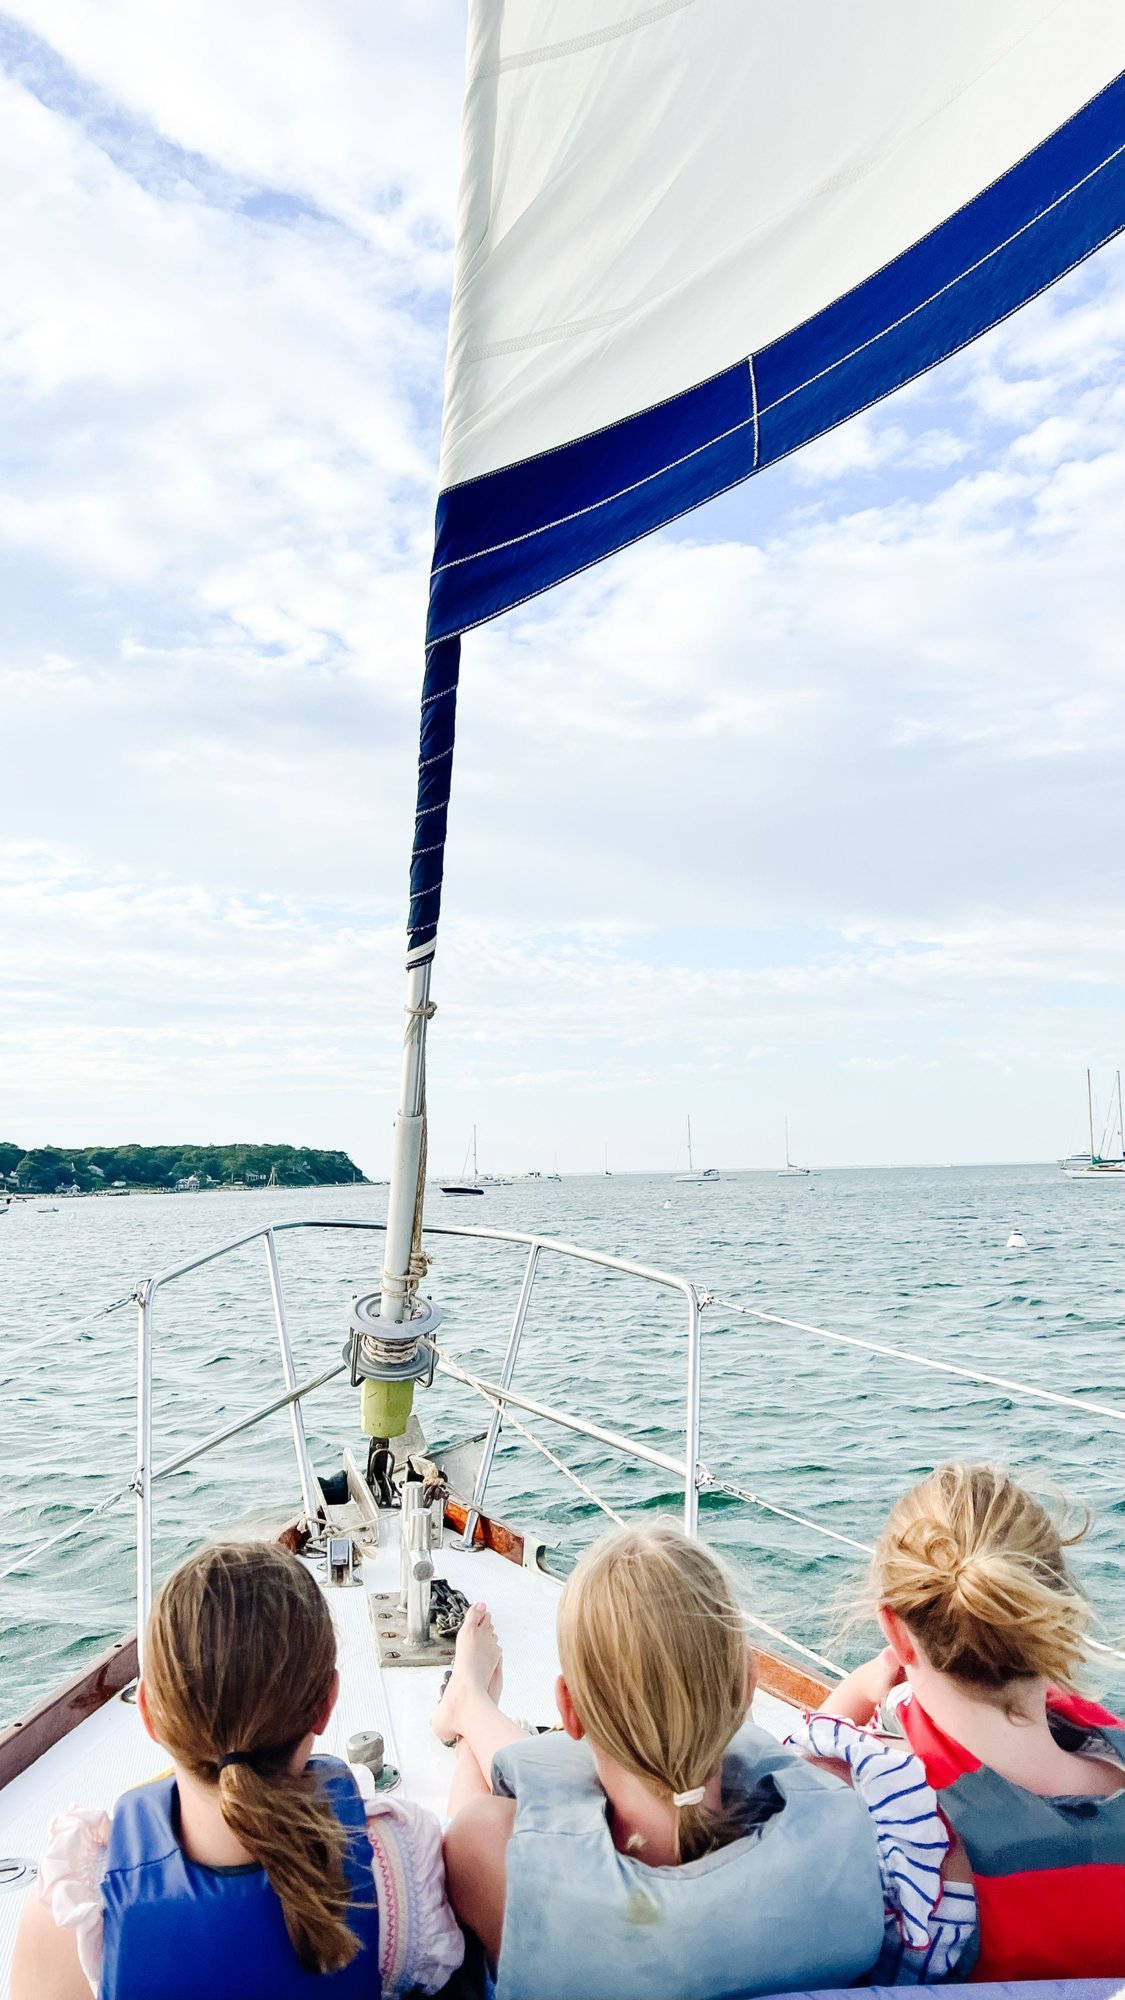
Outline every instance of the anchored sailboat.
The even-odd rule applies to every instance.
[[[688,1173],[673,1176],[676,1184],[707,1184],[719,1182],[721,1177],[717,1169],[713,1167],[698,1171],[694,1169],[692,1154],[691,1120],[689,1115],[687,1119],[687,1143]]]
[[[786,1119],[785,1124],[785,1167],[778,1171],[778,1177],[794,1177],[807,1178],[811,1176],[811,1171],[808,1167],[798,1165],[792,1162],[790,1155],[788,1125]]]
[[[473,1172],[471,1181],[466,1176],[468,1161],[468,1151],[463,1166],[461,1181],[441,1185],[441,1192],[446,1195],[455,1196],[481,1196],[484,1192],[484,1187],[479,1174],[477,1155],[477,1128],[475,1124],[472,1129],[471,1149]]]
[[[1069,1155],[1060,1163],[1065,1174],[1072,1179],[1120,1179],[1125,1176],[1125,1124],[1122,1117],[1122,1090],[1120,1068],[1116,1073],[1116,1122],[1111,1126],[1112,1110],[1109,1115],[1099,1150],[1094,1149],[1094,1114],[1091,1070],[1086,1068],[1088,1111],[1089,1153]],[[1118,1150],[1115,1154],[1111,1149],[1116,1135]]]

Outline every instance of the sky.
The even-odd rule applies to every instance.
[[[457,0],[268,0],[16,0],[0,18],[0,1078],[0,1135],[26,1144],[260,1140],[346,1148],[373,1176],[387,1173],[402,1027],[405,894],[455,192],[464,17]],[[680,1167],[691,1113],[697,1165],[777,1166],[788,1117],[795,1157],[815,1165],[1050,1159],[1085,1142],[1085,1065],[1104,1104],[1125,1051],[1125,247],[1117,244],[943,369],[742,489],[466,642],[429,1077],[432,1163],[459,1170],[474,1122],[485,1170]]]

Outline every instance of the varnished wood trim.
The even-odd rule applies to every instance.
[[[472,1546],[486,1548],[520,1566],[524,1564],[525,1539],[513,1530],[485,1515],[478,1515]],[[445,1510],[446,1525],[463,1534],[471,1509],[453,1499],[447,1499]]]
[[[820,1708],[829,1691],[829,1683],[786,1660],[769,1652],[755,1648],[758,1670],[758,1683],[762,1691],[802,1710],[815,1710]]]
[[[23,1772],[44,1753],[135,1679],[138,1671],[136,1636],[122,1639],[98,1656],[85,1670],[39,1702],[20,1719],[0,1731],[0,1790]]]

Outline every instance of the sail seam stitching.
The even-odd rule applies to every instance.
[[[602,331],[616,325],[637,311],[637,306],[628,305],[581,319],[559,323],[551,327],[483,344],[466,352],[464,360],[471,363],[525,351],[535,347],[556,343],[590,332]]]
[[[564,41],[513,54],[482,65],[473,75],[473,81],[483,80],[517,69],[568,56],[631,34],[696,4],[696,0],[662,0],[661,4],[656,5],[629,20]]]

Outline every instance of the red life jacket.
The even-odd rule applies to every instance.
[[[989,1981],[1078,1977],[1125,1977],[1125,1788],[1108,1797],[1042,1798],[988,1769],[935,1726],[913,1696],[898,1709],[902,1726],[938,1797],[942,1813],[965,1847],[978,1903],[979,1952],[969,1977]],[[1047,1700],[1052,1733],[1066,1748],[1077,1748],[1093,1730],[1101,1734],[1111,1749],[1125,1760],[1125,1723],[1091,1702],[1052,1690]]]

